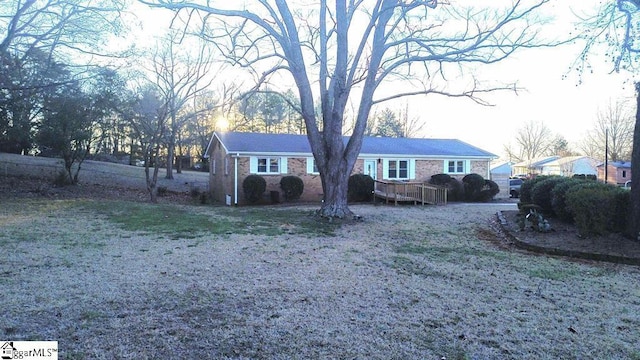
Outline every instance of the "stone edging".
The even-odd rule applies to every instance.
[[[518,247],[525,250],[544,254],[569,257],[583,259],[631,265],[640,266],[640,259],[629,257],[616,255],[591,253],[579,251],[560,249],[534,245],[523,241],[514,235],[507,227],[507,221],[502,212],[503,211],[497,211],[497,216],[500,226],[502,232]]]

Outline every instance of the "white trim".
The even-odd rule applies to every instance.
[[[261,156],[250,156],[250,174],[267,175],[286,174],[288,171],[288,157]],[[266,160],[266,171],[259,171],[259,160],[262,159]],[[271,171],[271,160],[277,160],[278,164],[278,168],[277,171]]]
[[[415,159],[403,158],[392,158],[388,159],[383,159],[383,180],[410,180],[415,178]],[[405,161],[407,164],[407,177],[400,177],[400,168],[399,166],[401,161]],[[396,168],[396,177],[389,177],[389,162],[395,162],[397,167]],[[412,170],[412,164],[413,166],[413,173]]]
[[[313,157],[306,157],[306,166],[307,174],[318,175],[319,173],[319,171],[314,171],[318,168],[315,165],[315,158]]]
[[[448,159],[443,161],[443,173],[448,174],[466,174],[470,172],[471,165],[471,161],[469,160],[457,159]],[[449,171],[449,163],[451,162],[455,162],[454,165],[454,171]],[[462,172],[458,171],[457,170],[459,161],[460,162],[462,162]]]

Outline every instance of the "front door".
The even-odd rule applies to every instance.
[[[375,180],[377,179],[377,166],[375,158],[374,160],[364,160],[364,174],[369,176]]]

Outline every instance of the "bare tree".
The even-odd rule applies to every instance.
[[[152,71],[154,78],[153,82],[167,105],[168,116],[167,143],[166,179],[173,179],[173,165],[176,154],[177,141],[186,123],[194,115],[189,113],[189,103],[209,86],[212,82],[213,77],[210,71],[212,63],[212,55],[203,42],[195,45],[195,51],[186,51],[180,42],[184,40],[181,34],[173,30],[158,46],[153,57],[153,67]]]
[[[510,159],[518,161],[527,161],[548,154],[553,149],[554,141],[554,136],[550,129],[541,121],[530,120],[523,125],[517,132],[514,138],[515,146],[509,145],[505,146],[505,151]]]
[[[100,51],[106,41],[105,34],[118,33],[123,30],[123,25],[120,19],[120,13],[125,9],[125,0],[103,0],[87,2],[67,0],[48,0],[42,1],[30,0],[16,1],[0,2],[0,29],[4,29],[4,36],[0,38],[0,54],[5,54],[11,50],[26,54],[36,49],[48,54],[54,58],[63,59],[67,55],[80,52],[88,54],[105,53]]]
[[[613,103],[610,102],[605,109],[598,112],[596,121],[592,129],[586,134],[581,146],[581,150],[589,155],[600,159],[604,158],[605,148],[608,147],[608,157],[611,161],[626,160],[630,159],[633,137],[633,128],[635,120],[631,111],[620,100]]]
[[[459,6],[446,6],[435,0],[320,1],[316,3],[299,5],[283,0],[265,0],[219,5],[210,1],[196,1],[140,0],[147,4],[185,12],[203,21],[202,35],[213,42],[231,62],[253,71],[260,85],[284,71],[292,78],[299,95],[301,115],[304,119],[308,137],[322,181],[324,200],[319,213],[323,216],[341,218],[352,214],[347,205],[347,187],[348,179],[361,148],[363,135],[372,106],[390,100],[413,95],[438,94],[467,98],[486,105],[480,95],[502,89],[514,89],[513,85],[485,85],[475,78],[467,88],[457,89],[447,86],[448,75],[463,71],[468,64],[487,64],[499,62],[520,49],[541,46],[537,41],[538,29],[531,19],[548,0],[537,0],[527,4],[523,1],[515,1],[505,8],[489,5],[482,9],[464,9]],[[356,106],[355,125],[347,143],[343,141],[344,116],[347,105],[354,97]],[[379,91],[395,80],[406,80],[405,85],[389,94]],[[317,116],[312,84],[316,84],[320,100],[321,118]]]
[[[160,157],[165,144],[164,138],[167,127],[169,115],[167,105],[158,93],[156,88],[150,84],[143,87],[139,92],[139,97],[132,107],[132,111],[128,118],[134,134],[140,143],[144,159],[146,186],[149,193],[151,202],[157,202],[157,186],[160,163]]]

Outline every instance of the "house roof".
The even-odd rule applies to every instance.
[[[496,155],[456,139],[403,138],[379,137],[364,137],[361,150],[359,156],[404,156],[445,158],[449,157],[482,158],[496,158]],[[229,153],[250,154],[284,154],[311,155],[311,149],[306,135],[229,132],[215,132],[212,138],[217,137]],[[345,144],[350,137],[344,137]]]
[[[527,160],[514,164],[513,167],[520,167],[533,168],[541,166],[547,163],[555,160],[559,158],[559,156],[550,156],[546,157],[540,157]]]
[[[611,161],[607,163],[609,164],[607,165],[617,168],[626,168],[630,169],[631,167],[631,162],[627,161]],[[597,166],[599,167],[603,167],[605,163],[601,163]]]
[[[579,160],[584,159],[588,160],[590,162],[595,166],[597,162],[597,160],[586,156],[567,156],[569,157],[565,157],[559,158],[555,160],[547,162],[543,165],[548,166],[561,166],[565,165],[570,164]]]

